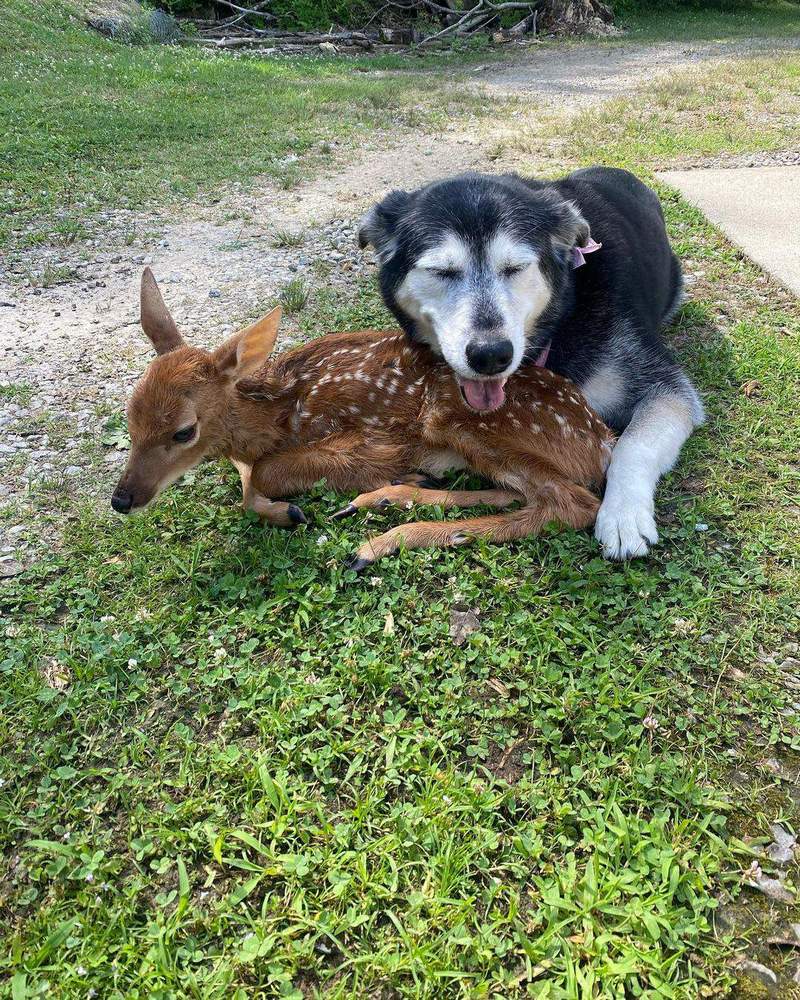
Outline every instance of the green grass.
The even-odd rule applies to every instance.
[[[566,128],[560,115],[535,116],[526,128],[496,144],[498,156],[511,151],[549,164],[550,171],[561,174],[566,166],[599,163],[623,166],[635,171],[710,157],[795,149],[800,141],[800,59],[793,55],[780,55],[725,60],[710,71],[706,68],[682,71],[660,79],[632,96],[611,101],[573,116]]]
[[[2,898],[8,930],[4,967],[35,997],[49,981],[59,996],[252,996],[367,996],[386,988],[401,996],[688,997],[723,995],[732,978],[709,928],[720,882],[734,889],[751,858],[738,837],[761,834],[791,803],[767,777],[746,804],[726,786],[726,770],[798,750],[798,728],[777,670],[761,659],[797,630],[797,473],[800,316],[796,307],[754,295],[759,274],[674,196],[665,196],[670,227],[688,269],[707,268],[709,289],[724,285],[735,298],[735,318],[721,331],[724,314],[711,292],[685,309],[675,332],[711,414],[660,495],[663,543],[649,561],[614,567],[600,560],[589,535],[557,534],[516,546],[401,555],[358,580],[341,563],[363,534],[412,515],[393,512],[344,526],[326,519],[340,501],[321,486],[302,500],[313,526],[293,533],[264,528],[238,510],[235,476],[206,468],[190,486],[170,490],[151,511],[130,521],[78,508],[63,547],[4,588],[2,847]],[[460,649],[448,638],[450,613],[465,603],[480,610],[480,627]],[[386,321],[370,288],[348,314],[351,324]],[[345,306],[322,298],[315,321],[349,325]],[[754,377],[761,395],[748,399],[738,387]]]
[[[359,137],[376,128],[397,128],[407,124],[430,125],[476,101],[458,88],[449,91],[426,75],[402,73],[375,74],[354,71],[354,64],[343,59],[238,57],[190,48],[119,45],[86,31],[74,15],[72,5],[61,0],[41,4],[28,0],[10,0],[4,9],[4,36],[0,43],[0,246],[18,247],[53,239],[65,241],[108,208],[149,209],[259,175],[270,175],[281,188],[292,188],[301,177],[304,165],[323,155],[331,140],[359,143]]]
[[[301,278],[295,278],[286,284],[281,291],[279,298],[280,304],[288,315],[292,315],[300,312],[305,308],[309,298],[310,290],[306,282]]]
[[[535,997],[546,1000],[728,996],[736,946],[711,933],[720,891],[737,894],[753,850],[777,818],[797,829],[800,810],[768,760],[796,774],[800,748],[796,695],[779,666],[799,632],[800,309],[671,191],[661,189],[671,236],[688,272],[699,277],[671,335],[707,404],[709,416],[658,493],[661,544],[649,559],[621,566],[603,562],[589,534],[559,533],[516,545],[401,554],[357,579],[342,563],[366,534],[427,512],[376,512],[350,523],[327,520],[342,501],[321,484],[300,501],[312,524],[293,533],[264,527],[240,510],[236,477],[229,468],[205,467],[141,516],[125,520],[65,498],[61,483],[40,486],[36,530],[56,524],[63,539],[22,576],[0,582],[0,912],[4,929],[0,997],[129,998],[370,997]],[[679,79],[575,120],[568,150],[543,134],[534,139],[568,164],[596,159],[635,166],[644,176],[665,157],[750,147],[750,132],[736,126],[723,141],[707,112],[730,100],[752,125],[795,86],[789,62],[775,59],[771,74],[759,60],[685,88]],[[302,332],[390,323],[370,282],[345,297],[317,288],[297,319]],[[475,607],[480,625],[460,647],[450,639],[451,615]],[[104,424],[104,445],[125,446],[124,426],[115,416]],[[790,978],[790,960],[759,944],[758,956]],[[4,399],[25,399],[28,386],[0,387]],[[665,87],[686,100],[670,118]]]
[[[691,41],[761,37],[787,37],[800,34],[800,5],[794,0],[700,0],[694,3],[683,0],[669,0],[658,4],[643,4],[639,11],[632,11],[629,4],[617,4],[619,25],[626,31],[628,40],[647,41],[665,41],[673,39],[683,39]]]

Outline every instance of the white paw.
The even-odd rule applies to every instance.
[[[654,518],[652,503],[645,501],[636,501],[607,497],[601,505],[595,524],[595,536],[601,544],[604,555],[608,558],[622,560],[647,555],[649,545],[657,543],[658,535]]]

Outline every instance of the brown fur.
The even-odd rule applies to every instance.
[[[359,567],[404,546],[456,545],[478,536],[503,541],[537,533],[550,520],[580,529],[593,523],[600,502],[588,487],[602,484],[613,444],[613,434],[589,408],[576,386],[546,369],[526,367],[506,384],[506,403],[495,412],[480,413],[469,410],[448,367],[425,348],[410,345],[401,332],[368,330],[328,335],[266,360],[276,337],[279,315],[275,312],[229,340],[213,354],[180,344],[155,359],[134,393],[127,412],[133,445],[130,462],[117,490],[134,492],[134,506],[144,505],[180,473],[206,456],[227,457],[240,469],[245,504],[273,523],[288,524],[304,519],[297,508],[268,498],[295,496],[323,477],[337,491],[366,491],[340,513],[389,504],[438,503],[445,507],[484,504],[504,508],[520,500],[524,506],[508,513],[449,522],[423,522],[400,526],[362,545],[355,562]],[[469,492],[425,490],[418,476],[390,486],[412,470],[435,474],[454,463],[491,479],[500,489]],[[197,439],[190,444],[174,445],[172,435],[191,419],[197,419]],[[169,329],[161,304],[142,309]],[[156,288],[143,281],[143,297]]]

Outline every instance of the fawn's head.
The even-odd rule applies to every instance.
[[[264,365],[275,343],[281,315],[280,307],[232,336],[213,352],[189,346],[183,340],[164,302],[150,268],[144,271],[141,284],[141,325],[158,354],[135,388],[127,409],[131,451],[125,470],[111,498],[114,511],[125,513],[145,507],[165,488],[206,457],[219,454],[226,441],[226,418],[230,405],[230,390],[238,380],[247,377]]]

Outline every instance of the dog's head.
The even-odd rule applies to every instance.
[[[359,227],[359,244],[374,246],[380,265],[380,284],[385,301],[409,335],[428,344],[447,361],[460,384],[466,404],[477,410],[494,410],[504,403],[504,382],[520,365],[526,353],[537,349],[537,325],[561,293],[572,263],[573,247],[587,243],[590,228],[574,204],[561,198],[551,187],[533,188],[514,176],[465,175],[429,185],[413,193],[394,191],[366,214]]]

